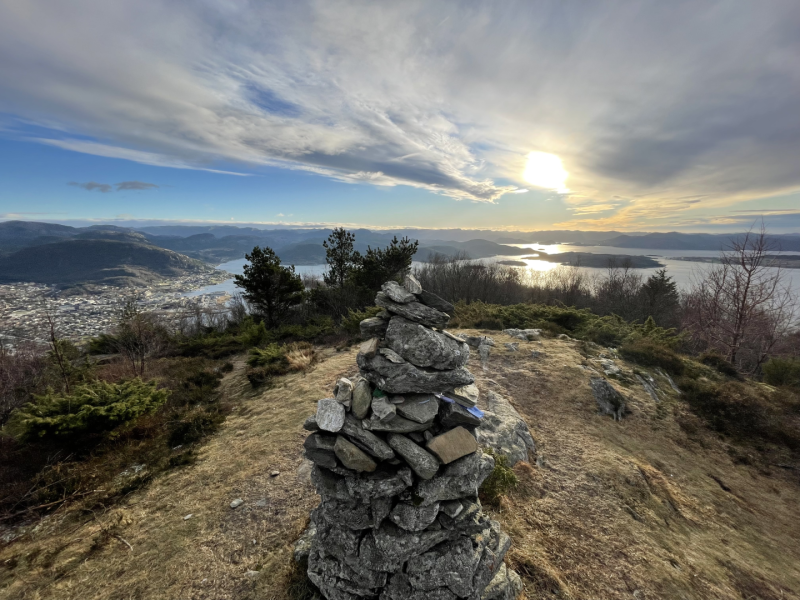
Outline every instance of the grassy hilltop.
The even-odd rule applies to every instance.
[[[628,362],[606,348],[590,342],[548,335],[540,342],[520,342],[497,331],[453,330],[492,335],[497,343],[483,369],[475,356],[469,365],[483,394],[491,390],[508,397],[529,425],[537,444],[537,453],[514,469],[519,483],[487,508],[514,540],[508,559],[525,580],[525,598],[689,598],[693,599],[800,598],[800,511],[797,472],[791,469],[792,451],[759,434],[749,438],[734,426],[727,433],[707,419],[687,393],[677,394],[662,371]],[[269,387],[251,387],[244,354],[205,364],[205,372],[221,373],[217,392],[227,408],[228,419],[205,440],[161,451],[178,466],[157,471],[143,441],[128,440],[96,470],[95,491],[16,531],[23,535],[0,550],[0,595],[5,598],[74,599],[142,598],[291,599],[309,598],[307,584],[292,562],[292,547],[318,500],[302,466],[303,419],[314,411],[316,399],[328,396],[336,378],[355,374],[355,348],[316,345],[314,359],[299,363],[299,370],[272,377]],[[628,414],[620,423],[599,414],[588,383],[610,357],[620,370],[610,381],[627,398]],[[719,387],[736,386],[741,398],[770,396],[775,388],[728,377],[712,367],[681,358],[685,372],[678,385],[695,381]],[[150,374],[163,379],[186,359],[163,359],[153,364]],[[658,400],[647,393],[636,376],[652,375]],[[235,497],[245,501],[237,510],[228,507]],[[519,342],[518,352],[504,347],[503,342]],[[112,488],[123,493],[104,501]]]

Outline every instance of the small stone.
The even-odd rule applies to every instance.
[[[375,470],[377,465],[370,457],[351,442],[342,436],[337,436],[334,448],[335,454],[345,467],[361,472],[371,472]]]
[[[426,423],[433,420],[439,412],[439,403],[437,398],[432,394],[410,394],[403,397],[404,401],[396,406],[396,410],[399,415],[413,421],[420,423]]]
[[[476,406],[479,398],[480,392],[476,385],[473,383],[466,385],[457,387],[453,389],[445,395],[456,401],[463,406],[470,407]]]
[[[405,276],[403,282],[403,286],[406,290],[412,294],[420,294],[423,290],[422,286],[415,276],[409,272]]]
[[[353,383],[347,378],[342,377],[338,380],[334,389],[334,395],[337,401],[347,409],[349,409],[351,405],[352,399]]]
[[[260,573],[259,571],[249,570],[245,573],[245,577],[249,579],[254,579],[258,577]]]
[[[482,345],[495,346],[494,340],[488,336],[465,336],[464,341],[469,345],[474,347],[478,347]]]
[[[344,423],[346,410],[344,406],[335,399],[331,398],[319,400],[317,404],[317,412],[315,418],[316,422],[320,429],[334,433],[339,431]]]
[[[275,470],[270,473],[270,477],[272,478],[276,477],[280,475],[280,471]]]
[[[388,326],[388,320],[377,317],[373,317],[360,321],[360,334],[363,339],[367,339],[375,337],[381,338],[383,337]]]
[[[518,351],[518,348],[519,344],[515,342],[513,343],[504,343],[504,346],[510,351],[514,352]]]
[[[366,379],[360,378],[356,382],[353,391],[353,397],[351,407],[352,414],[358,419],[362,419],[366,417],[370,409],[372,398],[372,389],[370,384]]]
[[[377,417],[380,421],[384,422],[392,420],[396,414],[396,406],[389,402],[387,398],[385,397],[373,397],[372,400],[371,405],[373,416]]]
[[[393,396],[389,396],[389,402],[394,405],[399,405],[405,402],[405,397],[401,395],[391,395]]]
[[[376,337],[368,340],[362,343],[358,352],[368,358],[373,357],[378,352],[379,346],[379,339]]]
[[[394,281],[388,281],[382,285],[382,290],[392,301],[403,304],[417,301],[417,297]]]
[[[184,522],[190,519],[194,516],[193,514],[189,514],[183,517]]]
[[[463,510],[463,506],[460,500],[450,500],[452,501],[441,502],[441,511],[448,516],[452,518],[456,518]]]
[[[388,444],[370,431],[364,429],[360,421],[356,419],[351,415],[348,415],[340,433],[347,435],[350,440],[359,447],[373,456],[381,460],[390,460],[395,457],[394,452]]]
[[[242,505],[244,502],[244,500],[240,498],[237,498],[230,503],[230,507],[231,509],[235,509]]]
[[[481,424],[481,419],[471,413],[464,407],[457,403],[442,403],[439,413],[439,421],[441,425],[447,428],[451,428],[459,426],[475,427]]]
[[[436,459],[428,452],[405,436],[399,434],[391,433],[387,436],[387,442],[398,454],[404,458],[407,463],[418,476],[423,479],[431,479],[438,471],[439,465]]]
[[[267,506],[267,499],[265,498],[260,498],[255,504],[256,507],[262,508]],[[310,482],[310,470],[309,472],[309,484]]]
[[[319,427],[316,421],[315,415],[312,415],[307,418],[303,424],[303,429],[310,431],[318,431]]]
[[[478,444],[474,437],[463,427],[456,427],[441,435],[434,437],[431,441],[427,443],[427,449],[439,458],[442,463],[448,464],[460,458],[475,452],[478,450]]]

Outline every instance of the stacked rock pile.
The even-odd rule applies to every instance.
[[[466,366],[470,347],[461,339],[443,330],[454,307],[423,289],[411,275],[402,284],[387,281],[375,302],[385,310],[377,316],[360,323],[364,341],[357,358],[360,375],[356,380],[340,379],[334,389],[334,398],[319,400],[316,414],[308,419],[304,427],[312,432],[304,444],[306,457],[313,462],[312,479],[322,500],[312,514],[310,529],[315,530],[308,556],[308,576],[328,600],[456,600],[511,600],[521,589],[520,578],[502,563],[511,541],[496,522],[483,515],[477,489],[494,468],[494,459],[481,451],[476,438],[483,414],[477,407],[478,391]]]

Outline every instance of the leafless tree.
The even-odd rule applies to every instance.
[[[46,360],[43,351],[33,343],[23,343],[17,344],[13,351],[0,340],[0,428],[6,423],[12,411],[30,400],[30,392],[40,387],[45,378]]]
[[[47,333],[50,349],[50,353],[64,383],[64,391],[68,396],[71,391],[70,379],[73,371],[71,359],[68,355],[68,342],[58,336],[56,322],[57,321],[55,312],[46,306],[43,312],[47,329]]]
[[[118,350],[125,358],[130,365],[134,375],[144,376],[148,360],[164,349],[169,337],[167,329],[157,316],[153,313],[143,311],[139,308],[134,300],[129,300],[123,310],[115,333],[116,345]]]
[[[784,272],[771,258],[770,253],[779,250],[770,240],[763,225],[758,231],[749,230],[742,238],[734,238],[721,256],[720,263],[711,267],[695,280],[690,291],[684,298],[684,326],[704,348],[717,351],[743,372],[750,373],[756,372],[782,338],[786,336],[795,324],[797,306]]]

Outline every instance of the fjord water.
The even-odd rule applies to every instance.
[[[509,260],[526,262],[527,267],[518,267],[542,272],[557,268],[560,264],[531,258],[523,260],[522,256],[534,256],[538,250],[550,254],[569,252],[600,254],[640,256],[642,255],[652,257],[666,267],[669,275],[674,278],[680,289],[687,289],[691,284],[693,279],[711,266],[707,263],[694,262],[676,259],[680,257],[716,258],[721,254],[717,251],[699,250],[672,250],[610,247],[606,246],[578,246],[567,244],[544,245],[540,244],[508,244],[508,245],[531,250],[530,255],[514,256],[498,256],[478,261],[486,263]],[[232,278],[219,284],[209,286],[184,294],[189,297],[213,293],[225,293],[232,294],[238,291]],[[786,280],[796,294],[800,295],[800,269],[784,269]],[[242,273],[246,259],[240,258],[220,264],[216,268],[236,274]],[[317,265],[301,265],[294,267],[300,275],[322,275],[326,268],[325,264]],[[577,267],[589,275],[603,275],[606,269],[589,267]],[[636,269],[633,271],[645,278],[654,273],[659,268]],[[800,252],[773,252],[770,254],[800,254]]]

